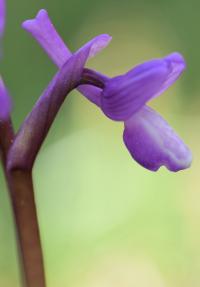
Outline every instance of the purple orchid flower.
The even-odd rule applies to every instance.
[[[151,99],[158,96],[172,85],[179,77],[185,68],[185,62],[182,56],[178,53],[173,53],[162,59],[156,59],[139,65],[123,75],[110,79],[106,76],[102,77],[104,84],[104,89],[87,85],[80,86],[78,90],[92,102],[99,106],[106,115],[110,118],[117,121],[124,121],[125,127],[123,137],[125,145],[134,159],[140,164],[146,168],[155,171],[163,165],[172,171],[178,171],[189,167],[192,160],[192,155],[188,148],[168,124],[158,113],[146,106],[146,103]],[[60,68],[72,55],[70,51],[56,31],[46,11],[41,9],[35,19],[25,21],[22,25],[23,28],[32,34],[56,65]],[[101,49],[105,47],[112,38],[106,35],[102,39]]]
[[[177,80],[185,68],[185,62],[182,56],[176,52],[162,59],[156,59],[139,65],[123,75],[114,78],[110,78],[99,73],[85,68],[86,63],[89,58],[94,56],[100,51],[107,46],[111,39],[109,35],[105,34],[97,36],[83,46],[79,50],[72,54],[56,31],[45,10],[41,10],[35,19],[25,21],[22,26],[33,35],[59,69],[22,124],[20,130],[15,133],[10,115],[11,109],[11,100],[3,81],[0,76],[0,156],[11,200],[13,213],[15,220],[20,249],[19,250],[23,282],[27,286],[46,287],[42,248],[40,238],[36,207],[34,197],[34,189],[32,173],[34,163],[39,151],[58,112],[67,95],[76,88],[90,101],[98,106],[106,116],[115,121],[123,121],[125,125],[123,137],[125,144],[133,158],[147,169],[154,171],[163,165],[172,171],[176,171],[187,168],[191,164],[192,156],[188,148],[165,121],[153,110],[145,105],[150,100],[158,96]],[[5,20],[5,0],[0,0],[0,41],[4,32]]]

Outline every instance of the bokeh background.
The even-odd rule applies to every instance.
[[[185,56],[188,67],[181,79],[163,95],[149,104],[155,108],[166,118],[191,148],[194,158],[192,167],[188,170],[174,174],[162,168],[156,174],[145,170],[132,160],[123,144],[122,138],[123,124],[109,121],[101,111],[75,91],[70,95],[61,110],[39,155],[34,170],[35,191],[47,272],[48,287],[136,287],[200,287],[200,186],[199,181],[200,153],[199,149],[200,137],[199,131],[200,119],[200,71],[200,37],[199,32],[200,20],[199,16],[200,2],[196,0],[125,0],[121,1],[113,0],[22,0],[16,1],[8,0],[7,25],[3,45],[3,58],[0,64],[0,69],[14,102],[13,119],[17,129],[57,69],[37,44],[20,26],[23,20],[34,17],[39,8],[46,8],[56,27],[71,49],[75,50],[95,35],[102,33],[108,33],[114,37],[109,47],[89,62],[88,66],[112,76],[125,72],[137,63],[156,57],[162,57],[171,52],[178,51]],[[17,261],[14,229],[7,190],[0,170],[0,287],[19,287],[19,269]]]

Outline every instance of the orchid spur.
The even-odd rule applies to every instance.
[[[151,108],[146,106],[147,102],[163,93],[167,89],[179,78],[185,68],[185,62],[183,57],[178,53],[173,53],[161,59],[157,59],[146,62],[135,67],[125,74],[111,79],[105,76],[99,74],[99,79],[102,83],[103,88],[86,85],[79,86],[79,91],[90,101],[99,106],[106,115],[113,120],[118,121],[124,121],[125,126],[123,136],[124,142],[132,157],[140,164],[149,170],[156,171],[163,165],[172,171],[178,171],[189,167],[192,160],[192,156],[190,150],[162,117]],[[56,65],[60,68],[70,58],[72,54],[56,31],[46,11],[41,9],[35,19],[25,21],[21,26],[26,30],[35,38]],[[110,42],[111,38],[107,35],[102,35],[100,47],[103,48]]]

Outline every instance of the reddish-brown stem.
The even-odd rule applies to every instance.
[[[11,119],[9,119],[5,121],[0,121],[0,154],[2,162],[2,165],[5,173],[6,169],[7,155],[11,145],[13,143],[14,137],[14,133],[12,124]]]
[[[41,243],[40,239],[36,208],[35,203],[32,176],[31,172],[27,171],[19,170],[14,171],[8,172],[7,178],[10,192],[13,209],[14,216],[16,224],[19,244],[21,253],[21,257],[23,265],[24,276],[24,287],[46,287],[45,276],[43,260]]]
[[[21,271],[21,284],[25,287],[46,287],[45,281],[43,260],[42,253],[36,209],[34,195],[32,176],[31,172],[27,172],[23,170],[18,170],[9,172],[7,169],[7,159],[10,148],[14,140],[14,133],[11,120],[0,122],[0,153],[5,176],[10,195],[15,224],[19,255],[19,262]]]

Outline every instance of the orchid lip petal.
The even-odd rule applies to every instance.
[[[148,169],[152,171],[157,171],[160,167],[164,165],[171,171],[177,171],[185,169],[191,166],[192,159],[192,155],[189,149],[178,136],[168,124],[160,115],[150,108],[145,106],[140,110],[127,121],[125,123],[125,128],[123,138],[126,146],[132,156],[139,164]]]
[[[4,83],[2,78],[0,76],[0,120],[7,120],[9,117],[11,112],[12,106],[11,99],[7,90]]]
[[[185,62],[181,54],[177,53],[173,53],[162,59],[157,59],[146,62],[137,66],[125,74],[114,78],[107,82],[107,84],[102,94],[101,101],[102,109],[107,116],[113,120],[122,121],[126,120],[132,116],[136,112],[147,102],[153,98],[157,97],[173,84],[178,78],[181,74],[185,68]]]

